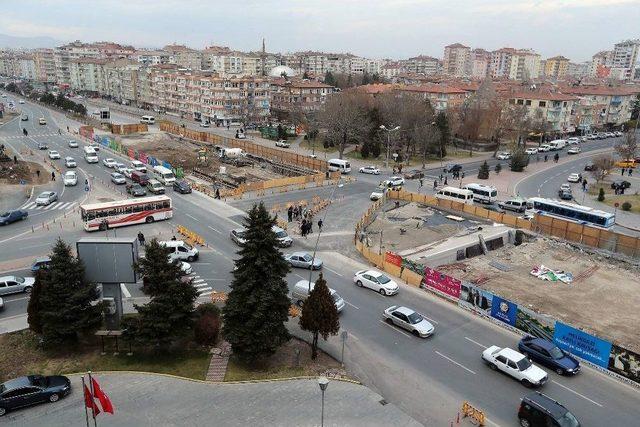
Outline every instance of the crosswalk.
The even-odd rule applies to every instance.
[[[203,279],[198,275],[194,273],[188,275],[192,278],[192,282],[191,282],[196,289],[200,297],[205,296],[211,295],[213,292],[213,288]]]
[[[26,138],[47,137],[51,137],[60,136],[60,134],[56,133],[29,133],[28,136],[22,135],[12,135],[6,136],[4,135],[0,136],[0,139],[17,139]]]
[[[36,202],[30,202],[20,208],[26,210],[69,210],[73,208],[76,204],[76,202],[55,202],[49,205],[45,206],[36,206]]]

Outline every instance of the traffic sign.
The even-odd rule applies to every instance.
[[[616,202],[614,203],[614,207],[617,207],[615,208],[619,207],[619,203],[617,202]]]

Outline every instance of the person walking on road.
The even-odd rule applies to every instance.
[[[40,170],[36,170],[37,179],[38,178],[40,177]]]
[[[448,180],[446,176],[444,179],[444,185],[447,186],[448,184]]]
[[[318,227],[320,233],[322,230],[323,223],[322,219],[319,219],[318,222]]]
[[[549,157],[545,154],[544,158],[544,162],[547,162],[548,158]]]
[[[434,180],[433,185],[433,190],[435,191],[437,189],[438,181],[436,180]]]
[[[423,186],[423,178],[420,178],[419,181],[419,188],[422,188]]]
[[[138,240],[140,244],[140,245],[144,246],[145,244],[145,239],[144,234],[140,231],[137,236]]]
[[[56,180],[55,176],[55,172],[53,170],[51,173],[51,180],[54,181]]]
[[[629,168],[628,171],[628,176],[631,177],[632,175],[632,173],[633,169],[631,168]],[[15,156],[14,157],[15,159]]]
[[[216,199],[220,199],[220,193],[219,188],[216,188],[215,195],[214,199],[215,198]]]
[[[625,168],[622,168],[621,171],[621,175],[624,176],[625,172]]]
[[[558,163],[559,158],[559,154],[557,152],[554,156],[554,162],[557,163]]]
[[[290,205],[287,211],[288,222],[292,222],[293,216],[293,207],[291,206]]]

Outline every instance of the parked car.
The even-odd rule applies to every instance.
[[[582,179],[581,174],[579,173],[572,173],[568,176],[567,181],[570,182],[576,183],[581,181]]]
[[[230,237],[232,241],[239,245],[243,245],[246,241],[245,239],[246,229],[242,228],[237,228],[239,229],[233,229],[230,233]]]
[[[424,172],[420,169],[413,169],[403,174],[404,179],[417,179],[424,176]]]
[[[132,160],[131,163],[131,167],[135,170],[140,172],[145,173],[147,172],[147,168],[145,164],[138,160]]]
[[[551,150],[551,146],[548,144],[542,144],[538,149],[539,152],[549,152]]]
[[[571,137],[567,139],[567,144],[572,145],[579,144],[580,140],[579,137]]]
[[[618,181],[613,181],[611,184],[611,188],[614,189],[626,189],[630,188],[631,184],[629,181],[623,180],[616,180]]]
[[[537,154],[539,150],[537,149],[539,148],[527,148],[525,151],[526,154],[530,155]]]
[[[28,211],[18,210],[11,211],[5,212],[0,215],[0,225],[7,225],[17,221],[23,220],[28,217]]]
[[[288,247],[292,246],[293,242],[292,238],[289,236],[285,230],[277,226],[273,226],[271,230],[275,233],[278,244],[281,247]]]
[[[42,193],[36,198],[35,202],[37,206],[46,206],[58,200],[58,196],[56,192],[54,191],[46,191]]]
[[[47,256],[47,257],[36,258],[34,262],[31,267],[31,271],[34,273],[41,269],[48,269],[51,263],[51,258]]]
[[[387,323],[398,326],[406,330],[410,331],[413,335],[424,338],[431,336],[434,333],[435,327],[421,315],[412,309],[402,306],[395,306],[395,305],[383,310],[383,316]]]
[[[66,167],[69,168],[73,168],[77,167],[77,164],[74,158],[72,157],[65,157],[64,162]]]
[[[63,178],[63,182],[64,186],[73,186],[77,185],[77,181],[78,181],[76,172],[74,171],[68,171],[64,173]]]
[[[590,162],[588,162],[584,167],[584,171],[591,171],[595,170],[595,166],[594,163]]]
[[[114,168],[115,164],[116,166],[116,161],[112,158],[104,158],[102,162],[104,166],[105,166],[109,168]]]
[[[29,119],[27,115],[22,115],[21,117],[21,121],[28,121]]]
[[[32,289],[35,282],[35,279],[31,277],[9,276],[0,277],[0,295],[7,295],[17,293],[30,293]]]
[[[574,146],[570,148],[569,148],[567,152],[567,154],[578,154],[582,151],[581,150],[579,146]]]
[[[46,122],[45,118],[41,117],[40,119],[39,117],[39,125],[46,125]]]
[[[561,404],[555,400],[539,392],[534,392],[522,398],[518,412],[519,423],[523,427],[544,427],[551,426],[574,427],[580,427],[581,425],[577,418]]]
[[[48,157],[53,160],[56,159],[60,159],[61,157],[58,151],[54,150],[50,150],[48,153]]]
[[[370,174],[379,175],[380,173],[379,169],[377,167],[370,165],[368,166],[366,166],[359,168],[359,172],[365,174]]]
[[[25,101],[22,99],[21,98],[18,102],[20,103],[18,104],[25,104]]]
[[[284,255],[284,259],[293,267],[304,268],[309,269],[318,270],[322,268],[323,264],[322,260],[318,258],[314,258],[311,254],[304,252],[296,252]]]
[[[569,188],[569,190],[559,190],[558,195],[561,200],[573,200],[573,197],[572,192]]]
[[[125,167],[126,168],[122,168],[120,172],[121,173],[127,178],[131,179],[134,169]]]
[[[619,137],[623,135],[624,134],[620,131],[616,131],[615,134],[616,137]]]
[[[113,169],[119,173],[121,173],[122,174],[125,169],[127,169],[126,165],[125,165],[122,163],[120,163],[116,162]]]
[[[174,190],[175,191],[182,194],[187,194],[192,193],[192,189],[191,186],[185,181],[183,180],[177,181],[178,180],[174,181],[173,186],[172,186]]]
[[[67,396],[71,390],[71,383],[68,377],[62,376],[52,376],[30,375],[13,379],[0,384],[0,416],[4,415],[8,412],[19,408],[26,407],[41,403],[48,402],[55,403],[62,397]]]
[[[139,197],[146,196],[147,192],[145,188],[139,184],[137,183],[133,183],[131,184],[127,184],[126,187],[126,192],[131,195],[135,197]]]
[[[543,370],[535,365],[523,354],[509,348],[503,348],[493,345],[483,351],[482,355],[482,359],[489,365],[491,369],[500,371],[516,379],[527,387],[541,386],[548,381],[548,374]]]
[[[79,145],[77,141],[73,140],[70,140],[68,143],[68,147],[73,148],[78,148]]]
[[[355,272],[353,280],[355,284],[360,287],[365,287],[374,290],[384,296],[388,296],[397,294],[399,290],[399,287],[397,283],[384,274],[374,270],[363,270]]]
[[[507,152],[498,152],[496,155],[496,159],[501,160],[507,160],[511,159],[512,156],[511,153]]]
[[[246,135],[243,133],[239,132],[236,134],[236,138],[239,139],[246,139]]]
[[[279,140],[274,144],[278,147],[285,148],[290,148],[290,144],[285,140]]]
[[[462,170],[462,166],[459,164],[448,164],[443,168],[443,172],[448,173],[461,171]]]
[[[114,172],[110,174],[110,178],[113,183],[117,185],[125,184],[126,182],[126,180],[123,174],[116,172]]]
[[[498,206],[503,209],[523,213],[526,209],[526,200],[521,198],[513,198],[500,203],[499,201]]]
[[[210,127],[210,123],[206,121],[201,121],[199,125],[199,126],[204,128],[208,128]]]
[[[559,191],[567,190],[571,191],[572,188],[570,184],[566,183],[562,183],[564,184],[561,184]]]
[[[580,365],[579,361],[567,352],[561,349],[551,341],[541,338],[530,336],[525,336],[519,341],[518,350],[533,360],[552,369],[559,375],[576,375],[580,370]]]

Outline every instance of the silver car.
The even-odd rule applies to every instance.
[[[321,269],[323,264],[322,260],[318,258],[314,259],[312,255],[308,253],[304,252],[295,252],[293,253],[284,255],[284,259],[293,267],[317,270]]]
[[[37,197],[35,201],[37,206],[47,206],[54,202],[58,200],[58,196],[56,192],[54,191],[46,191],[44,192],[43,192]]]
[[[239,229],[235,229],[230,232],[230,237],[232,241],[239,245],[243,245],[246,241],[245,237],[246,231],[244,228],[237,228]]]
[[[433,334],[435,327],[421,315],[413,310],[403,306],[392,306],[383,311],[383,316],[389,324],[395,325],[409,331],[413,334],[419,337],[426,338]]]
[[[114,183],[118,185],[124,184],[126,183],[126,179],[125,178],[122,174],[115,172],[111,174],[110,173],[111,181]]]
[[[33,287],[35,279],[31,277],[5,276],[0,278],[0,295],[6,295],[23,292],[30,293]]]

